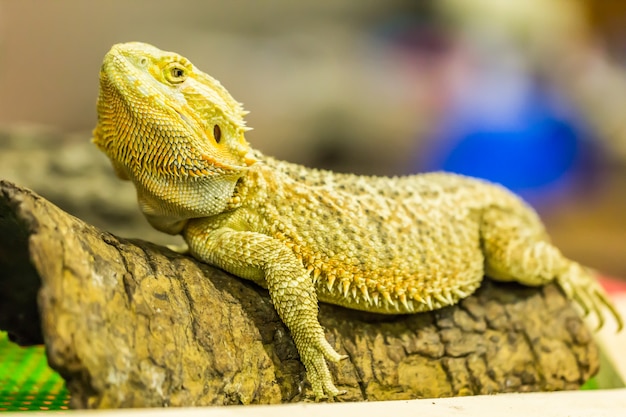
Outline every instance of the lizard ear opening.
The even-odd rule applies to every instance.
[[[220,143],[221,139],[221,128],[216,124],[213,129],[213,135],[216,142],[216,143]]]

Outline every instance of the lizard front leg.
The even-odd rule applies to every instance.
[[[272,302],[278,314],[289,330],[305,367],[316,399],[338,396],[339,391],[334,384],[326,360],[336,362],[345,357],[337,353],[326,340],[323,330],[318,320],[318,301],[311,277],[291,249],[275,239],[260,233],[247,231],[238,231],[228,228],[210,229],[204,220],[195,220],[190,222],[184,232],[184,236],[193,255],[203,261],[221,268],[242,278],[249,279],[267,287]]]

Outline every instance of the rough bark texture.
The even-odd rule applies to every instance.
[[[272,307],[266,291],[199,262],[150,243],[123,239],[99,230],[67,214],[34,193],[0,181],[0,328],[10,331],[15,341],[34,344],[44,336],[50,364],[65,378],[72,397],[72,406],[82,408],[180,406],[219,404],[278,403],[309,399],[310,389],[304,381],[305,372],[289,334]],[[589,331],[557,287],[529,288],[486,280],[478,292],[456,306],[425,314],[388,317],[321,304],[320,320],[333,347],[350,357],[332,368],[339,388],[347,391],[340,401],[400,399],[506,392],[575,389],[598,370],[598,353]]]

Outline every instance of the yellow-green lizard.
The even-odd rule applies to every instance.
[[[267,157],[249,147],[245,139],[244,110],[219,83],[183,57],[143,43],[127,43],[113,46],[101,66],[97,126],[94,131],[94,143],[109,156],[118,177],[134,182],[141,210],[156,229],[172,234],[182,234],[193,257],[267,288],[278,314],[289,329],[304,364],[316,398],[339,395],[326,362],[343,359],[327,341],[318,320],[318,300],[364,311],[393,314],[416,313],[452,305],[476,290],[485,274],[495,279],[537,286],[556,280],[567,296],[578,302],[586,312],[593,311],[603,325],[602,306],[606,306],[622,328],[622,320],[589,270],[566,258],[549,241],[538,215],[517,197],[502,187],[479,180],[446,173],[433,173],[394,178],[359,176],[312,169]]]

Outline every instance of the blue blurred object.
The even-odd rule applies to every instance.
[[[594,152],[585,152],[588,144],[584,139],[586,133],[582,123],[575,114],[545,90],[524,83],[526,88],[517,88],[515,94],[492,94],[482,89],[482,97],[471,94],[458,102],[454,109],[445,119],[422,159],[427,170],[443,170],[486,179],[503,185],[530,200],[548,200],[559,195],[570,186],[578,171],[589,164]]]
[[[537,206],[548,205],[576,192],[592,191],[598,166],[599,147],[593,142],[591,131],[580,116],[550,83],[543,83],[526,50],[514,38],[485,29],[466,32],[462,38],[455,37],[451,31],[436,20],[426,22],[401,16],[397,16],[376,30],[377,35],[402,54],[412,58],[401,61],[411,71],[428,77],[428,71],[436,71],[442,76],[429,78],[437,84],[422,92],[437,94],[430,114],[438,114],[443,109],[445,114],[436,127],[435,132],[420,149],[417,169],[426,171],[443,170],[485,179],[502,184]]]

